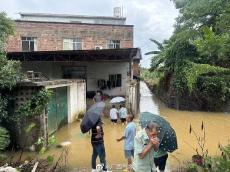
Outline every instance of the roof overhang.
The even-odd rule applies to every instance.
[[[95,16],[81,15],[65,14],[59,14],[43,13],[28,13],[20,12],[20,14],[19,12],[20,16],[25,17],[23,16],[28,17],[51,17],[66,18],[66,17],[71,18],[79,18],[94,19],[105,19],[120,20],[126,20],[126,18],[124,17],[120,17],[104,16]]]
[[[125,49],[112,49],[92,50],[71,50],[51,51],[43,51],[23,52],[8,52],[7,55],[8,59],[23,61],[124,61],[137,60],[141,60],[141,56],[140,49],[138,48],[127,48]]]

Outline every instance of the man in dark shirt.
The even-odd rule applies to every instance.
[[[96,162],[97,156],[99,156],[101,165],[102,165],[103,169],[103,171],[107,171],[106,165],[106,161],[105,157],[106,157],[104,144],[104,140],[103,138],[104,134],[102,126],[103,122],[102,124],[101,118],[97,123],[92,129],[91,141],[93,149],[92,160],[92,172],[96,172]]]

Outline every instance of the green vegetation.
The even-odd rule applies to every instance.
[[[20,123],[21,121],[27,117],[35,117],[42,114],[42,113],[47,106],[49,101],[50,101],[52,94],[52,92],[48,90],[44,89],[42,89],[36,94],[31,97],[31,99],[26,102],[26,103],[22,105],[18,108],[13,116],[13,117],[15,121]]]
[[[9,145],[10,141],[10,137],[8,132],[5,128],[1,127],[0,128],[0,151],[4,151],[7,146]]]
[[[149,73],[144,70],[142,76],[146,82],[151,85],[156,84],[161,97],[164,97],[166,103],[173,107],[184,109],[205,110],[219,111],[224,109],[223,108],[230,100],[230,71],[230,1],[226,0],[196,0],[192,1],[188,0],[174,0],[177,9],[179,10],[180,14],[176,20],[174,33],[169,40],[164,41],[161,43],[153,39],[150,40],[157,45],[158,49],[159,50],[146,53],[148,55],[152,55],[151,70],[150,68]],[[151,82],[153,81],[160,81],[158,82]]]
[[[5,44],[7,39],[9,35],[13,34],[14,26],[13,28],[14,23],[8,18],[7,18],[5,13],[0,13],[0,115],[1,113],[0,120],[0,138],[1,146],[0,150],[2,150],[2,151],[9,145],[10,139],[7,129],[7,126],[4,125],[4,121],[2,119],[7,117],[8,115],[7,109],[8,101],[9,96],[8,96],[7,92],[15,86],[17,82],[21,79],[21,74],[20,70],[21,70],[20,66],[20,62],[9,60],[7,60],[5,50]]]
[[[197,147],[194,147],[194,145],[190,145],[187,141],[186,143],[193,149],[196,154],[192,156],[192,162],[188,162],[186,165],[186,172],[200,172],[198,171],[207,172],[218,172],[223,171],[225,172],[230,171],[230,144],[223,146],[219,144],[219,149],[221,153],[221,156],[217,156],[213,157],[208,154],[208,150],[206,146],[206,140],[208,139],[206,135],[207,131],[205,126],[203,122],[202,121],[200,129],[200,133],[198,130],[198,132],[193,129],[192,125],[190,125],[189,132],[191,134],[196,138],[197,142]]]

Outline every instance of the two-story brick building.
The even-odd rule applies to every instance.
[[[133,25],[125,25],[126,18],[117,15],[113,17],[97,16],[63,15],[56,14],[20,13],[21,18],[15,21],[15,35],[10,37],[7,44],[7,52],[10,59],[20,60],[22,63],[22,68],[24,72],[30,71],[39,72],[46,76],[50,80],[65,79],[73,80],[84,79],[86,82],[86,88],[87,92],[95,91],[100,89],[105,93],[111,96],[125,96],[127,105],[134,113],[138,113],[139,101],[139,81],[132,78],[138,78],[139,74],[139,63],[141,58],[141,54],[139,48],[133,48]]]

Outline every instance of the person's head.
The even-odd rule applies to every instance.
[[[131,114],[127,114],[126,119],[127,122],[132,122],[134,118],[135,117]]]
[[[149,122],[146,127],[145,130],[149,138],[152,138],[157,137],[158,131],[158,125],[157,124],[153,122]]]
[[[98,89],[97,94],[97,95],[101,95],[101,93]]]
[[[121,108],[124,106],[120,105],[120,109]]]
[[[115,105],[112,105],[112,108],[115,108]]]

